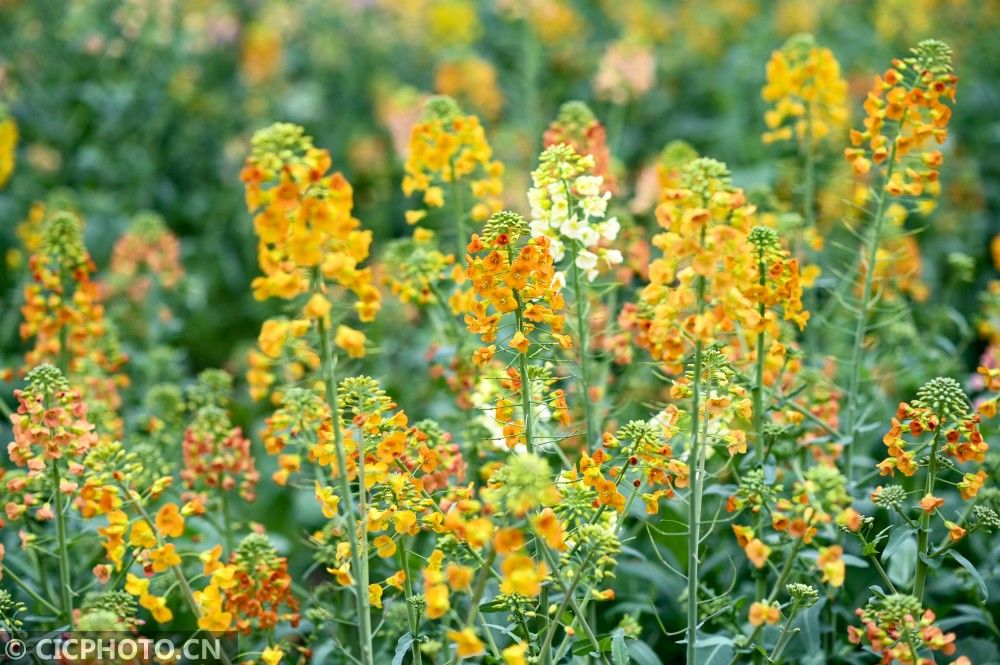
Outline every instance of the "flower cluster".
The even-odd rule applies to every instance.
[[[119,389],[128,385],[128,380],[120,371],[127,358],[120,346],[114,329],[107,321],[98,283],[92,279],[94,264],[83,242],[82,220],[72,212],[58,211],[50,214],[43,222],[41,244],[29,261],[32,280],[25,288],[20,333],[23,340],[33,340],[33,347],[25,354],[23,372],[44,362],[56,365],[64,372],[70,385],[80,390],[86,399],[100,434],[115,436],[121,435],[122,422],[116,412],[121,403]]]
[[[830,138],[833,133],[844,127],[847,119],[846,97],[847,83],[841,76],[839,64],[831,51],[816,44],[812,35],[802,34],[791,37],[780,49],[773,52],[766,68],[766,83],[762,91],[763,99],[773,106],[765,112],[765,123],[768,129],[763,136],[764,143],[795,140],[811,151],[816,142]]]
[[[54,366],[43,364],[31,370],[26,377],[28,387],[14,392],[19,407],[10,417],[14,440],[7,445],[8,458],[17,466],[25,469],[25,473],[9,473],[5,479],[6,489],[9,494],[5,508],[7,520],[20,519],[30,509],[35,508],[35,519],[48,520],[53,518],[53,508],[47,497],[55,493],[74,495],[79,485],[77,480],[83,473],[84,469],[81,463],[87,453],[97,442],[94,424],[88,420],[87,406],[80,393],[71,388],[61,373]],[[58,479],[54,486],[50,486],[50,478]],[[62,477],[60,469],[69,474]]]
[[[253,281],[254,296],[259,299],[274,297],[292,299],[308,292],[314,273],[354,293],[357,298],[354,308],[361,321],[371,321],[380,307],[379,293],[372,283],[370,269],[358,267],[368,256],[371,233],[360,228],[360,222],[352,216],[353,189],[341,173],[327,174],[332,164],[328,151],[315,148],[301,127],[286,123],[277,123],[254,134],[251,152],[241,173],[241,178],[245,184],[247,208],[254,214],[254,226],[259,238],[259,265],[264,274]],[[325,316],[331,305],[311,298],[303,309],[306,316],[313,319]]]
[[[928,659],[919,655],[921,650],[939,651],[944,657],[956,653],[955,633],[946,633],[935,623],[936,617],[932,610],[923,608],[921,602],[913,596],[902,594],[893,594],[873,599],[865,608],[856,609],[856,613],[863,627],[848,626],[849,640],[855,644],[865,644],[886,663],[896,662],[906,665],[922,665],[935,661],[932,657]],[[952,661],[953,665],[971,665],[971,661],[964,656]]]
[[[227,410],[228,394],[231,390],[232,378],[222,370],[206,370],[199,377],[197,390],[192,391],[191,400],[195,411],[193,420],[184,433],[182,448],[183,467],[180,472],[180,476],[186,487],[197,495],[206,489],[218,492],[227,493],[238,486],[240,494],[247,502],[255,499],[255,487],[259,477],[251,451],[249,439],[243,436],[241,427],[233,427]]]
[[[963,390],[959,384],[952,379],[939,377],[922,386],[912,403],[900,403],[890,429],[883,437],[889,455],[877,465],[882,475],[893,475],[897,469],[905,476],[913,476],[917,469],[916,452],[908,450],[904,434],[917,438],[930,433],[937,439],[943,438],[939,445],[935,445],[935,454],[939,451],[952,458],[958,463],[973,461],[982,462],[989,446],[978,429],[979,416],[973,413]],[[985,476],[985,471],[975,475],[975,480],[966,479],[962,495],[967,499],[975,495]]]
[[[533,187],[527,192],[531,209],[530,234],[535,237],[547,237],[550,242],[550,253],[556,262],[561,261],[566,253],[566,245],[570,244],[570,254],[578,268],[584,272],[589,280],[593,281],[602,269],[606,270],[623,262],[623,256],[619,250],[600,245],[616,240],[620,227],[617,217],[606,217],[611,191],[604,184],[603,176],[595,175],[595,158],[590,155],[581,156],[569,144],[558,144],[546,148],[540,156],[538,168],[532,172]]]
[[[669,368],[678,370],[695,339],[706,346],[726,338],[738,324],[752,328],[760,321],[760,315],[750,298],[741,292],[741,288],[752,288],[757,272],[756,252],[748,243],[756,209],[746,201],[742,191],[732,186],[728,169],[721,162],[700,157],[683,167],[680,187],[666,192],[667,201],[656,208],[656,218],[663,231],[653,238],[653,243],[663,254],[650,264],[650,283],[640,291],[640,302],[636,311],[637,343]]]
[[[501,206],[503,164],[493,159],[492,151],[478,118],[473,115],[464,115],[453,99],[446,97],[434,97],[428,101],[423,118],[411,131],[402,189],[407,196],[420,192],[427,208],[441,208],[448,198],[463,217],[467,215],[481,223]],[[407,223],[415,224],[427,215],[427,209],[408,211]]]
[[[294,628],[299,623],[299,602],[292,592],[292,581],[287,569],[287,559],[280,557],[265,535],[249,534],[225,564],[219,560],[221,549],[217,547],[202,556],[205,576],[209,576],[209,584],[194,596],[200,611],[199,628],[213,632],[224,632],[233,628],[243,634],[250,634],[251,630],[270,630],[280,622],[289,622]]]
[[[845,156],[858,174],[868,173],[873,163],[884,169],[883,190],[887,195],[897,197],[905,196],[918,197],[924,194],[936,194],[940,187],[938,171],[943,161],[941,151],[925,149],[929,142],[943,143],[947,139],[951,108],[947,102],[954,102],[958,78],[952,72],[950,47],[936,40],[924,40],[911,50],[912,56],[894,60],[892,66],[878,78],[864,105],[866,113],[863,130],[852,130],[850,135],[851,147],[845,149]]]
[[[563,144],[568,145],[579,155],[593,158],[592,174],[601,177],[604,188],[613,194],[617,193],[618,186],[612,172],[611,156],[605,128],[597,119],[591,110],[585,103],[578,101],[571,101],[563,104],[560,108],[557,116],[543,134],[543,143],[546,148]]]

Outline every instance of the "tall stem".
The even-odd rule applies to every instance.
[[[925,557],[930,556],[929,544],[932,512],[924,511],[921,516],[917,544],[917,560],[916,564],[913,590],[913,594],[922,604],[924,596],[928,567]],[[925,483],[925,495],[933,494],[936,478],[937,468],[937,455],[942,427],[939,423],[932,442]]]
[[[419,618],[417,610],[412,601],[413,595],[413,589],[406,547],[406,536],[400,536],[400,559],[402,568],[404,575],[404,593],[407,606],[407,613],[410,630],[410,633],[413,639],[411,646],[411,652],[413,661],[413,665],[422,665],[422,655],[420,650],[418,641],[419,633]]]
[[[518,361],[520,377],[520,387],[522,407],[522,415],[524,422],[525,442],[526,450],[530,453],[534,452],[534,444],[530,378],[528,374],[528,361],[527,350],[522,351],[518,350]],[[520,292],[514,288],[513,292],[516,303],[515,319],[516,319],[516,331],[526,336],[523,317],[524,305]],[[509,263],[513,261],[513,251],[509,245],[507,249]]]
[[[585,286],[582,291],[576,257],[577,242],[573,240],[574,254],[571,266],[571,276],[576,303],[575,309],[580,349],[580,395],[584,412],[586,449],[594,444],[593,435],[597,428],[594,417],[590,394],[589,339],[589,326],[587,318],[588,296]]]
[[[780,636],[768,659],[769,663],[778,663],[781,656],[790,639],[799,629],[792,630],[791,626],[799,610],[799,603],[794,600],[792,606],[789,612],[789,616],[783,628]]]
[[[696,345],[694,365],[694,379],[692,405],[692,420],[691,443],[689,454],[690,475],[688,504],[687,601],[687,663],[696,663],[696,646],[698,611],[698,579],[701,507],[702,479],[700,471],[701,450],[699,442],[701,383],[703,344],[699,339]]]
[[[765,331],[763,327],[758,333],[756,343],[756,371],[752,397],[753,401],[753,423],[755,435],[754,449],[755,457],[758,468],[763,468],[766,460],[766,454],[764,442],[764,416],[763,393],[763,380],[765,360]],[[755,598],[762,597],[766,589],[766,577],[764,569],[756,569],[754,573],[755,587]],[[765,265],[763,260],[759,261],[760,283],[763,287],[765,280]],[[764,510],[759,510],[756,517],[756,531],[760,532]],[[763,322],[765,311],[764,303],[762,301],[757,308]],[[755,662],[760,660],[760,654],[754,655]]]
[[[688,456],[689,468],[688,523],[687,566],[687,612],[686,647],[688,663],[695,663],[698,614],[698,593],[700,528],[703,486],[702,488],[703,452],[699,440],[700,412],[703,344],[700,338],[696,343],[694,362],[694,377],[693,382],[691,443]],[[700,274],[697,279],[697,316],[702,317],[705,307],[706,278]],[[704,247],[707,228],[703,227],[700,236],[700,246]]]
[[[316,322],[320,343],[321,363],[327,403],[330,409],[333,427],[341,498],[344,504],[352,566],[352,576],[355,582],[355,598],[358,617],[358,630],[360,658],[363,665],[373,665],[372,634],[367,585],[362,582],[367,576],[367,559],[361,561],[354,500],[347,471],[348,467],[339,410],[337,378],[335,368],[335,361],[325,320],[321,318]],[[363,451],[359,450],[359,472],[364,464]],[[362,532],[359,537],[367,537]]]
[[[864,338],[867,327],[869,308],[874,283],[875,265],[880,244],[882,226],[887,208],[888,194],[885,190],[885,185],[891,181],[896,167],[897,142],[894,138],[891,145],[884,179],[881,180],[878,195],[878,206],[868,236],[868,251],[864,286],[853,341],[853,346],[848,389],[845,433],[848,439],[844,453],[845,474],[849,484],[853,484],[854,477],[853,466],[854,449],[857,441],[857,412],[861,373],[861,367]],[[905,111],[900,121],[900,127],[904,126],[906,115]]]
[[[65,620],[71,623],[73,619],[73,601],[70,577],[68,544],[67,540],[63,498],[60,487],[61,481],[60,472],[58,466],[58,460],[51,460],[51,480],[53,488],[57,543],[59,564],[60,592],[62,616]]]

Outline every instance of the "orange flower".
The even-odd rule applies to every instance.
[[[755,601],[750,605],[748,616],[750,622],[753,626],[758,627],[767,624],[775,624],[779,622],[781,617],[780,607],[777,603],[773,604],[766,602]]]
[[[822,573],[822,581],[827,582],[834,587],[840,587],[844,584],[846,572],[845,564],[842,558],[843,551],[841,546],[835,545],[824,548],[820,548],[817,560],[817,566]]]
[[[548,567],[543,563],[536,564],[532,558],[524,554],[515,553],[507,557],[501,566],[502,575],[501,592],[505,594],[511,594],[515,593],[529,597],[537,597],[541,590],[541,584],[548,575]]]
[[[944,499],[935,497],[928,493],[921,500],[919,504],[923,511],[927,513],[932,513],[944,504]]]
[[[477,656],[484,653],[484,645],[478,638],[475,633],[474,629],[467,627],[460,631],[450,630],[446,634],[449,639],[456,644],[458,658],[467,658]]]
[[[772,549],[760,540],[755,538],[748,542],[744,549],[746,555],[753,565],[759,569],[764,567],[770,554]]]

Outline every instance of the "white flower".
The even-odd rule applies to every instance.
[[[577,178],[574,183],[574,189],[581,198],[594,197],[600,196],[600,187],[604,179],[600,176],[588,176],[584,175]]]
[[[546,236],[550,235],[550,229],[549,222],[545,219],[533,218],[529,223],[529,232],[531,237]]]
[[[566,280],[565,273],[561,271],[556,271],[553,276],[552,282],[550,287],[555,290],[560,290],[566,287]]]
[[[612,241],[616,239],[620,230],[620,224],[616,217],[611,217],[598,226],[601,236],[606,240]]]
[[[533,215],[539,216],[547,210],[549,201],[548,197],[544,189],[532,188],[528,190],[527,198]]]
[[[588,225],[581,233],[580,241],[586,248],[597,244],[600,238],[598,231],[592,226]]]
[[[623,263],[623,258],[622,253],[617,249],[610,249],[602,251],[602,260],[606,263],[608,267]]]
[[[574,216],[562,222],[559,231],[564,237],[576,240],[581,240],[589,226],[585,221],[580,220]]]
[[[577,267],[585,271],[592,270],[596,268],[598,260],[598,256],[594,253],[587,250],[581,250],[577,255],[575,262]]]
[[[581,209],[587,217],[603,218],[607,209],[607,199],[599,196],[591,196],[580,199],[580,205]]]
[[[561,261],[565,255],[565,248],[563,242],[557,238],[553,237],[550,237],[551,240],[549,248],[549,253],[555,263],[557,263]]]

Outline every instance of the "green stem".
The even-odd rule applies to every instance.
[[[518,362],[521,381],[520,391],[521,395],[522,416],[524,421],[525,441],[526,448],[528,453],[534,453],[533,425],[531,395],[531,383],[528,371],[528,361],[527,350],[518,352]],[[525,335],[524,328],[523,315],[524,305],[519,292],[514,290],[517,308],[515,312],[517,331]]]
[[[913,594],[922,604],[928,570],[928,565],[924,557],[930,555],[929,543],[932,513],[924,511],[920,518],[920,525],[917,544],[917,558],[913,589]],[[933,494],[937,470],[937,455],[942,427],[939,421],[932,443],[925,484],[925,495]]]
[[[407,612],[411,635],[413,639],[411,646],[412,659],[414,665],[422,665],[422,655],[420,650],[418,641],[419,633],[419,618],[417,615],[417,609],[412,602],[413,594],[413,590],[406,547],[406,540],[405,536],[400,536],[400,557],[402,569],[404,573],[404,593],[407,606]]]
[[[62,615],[62,611],[31,588],[31,586],[12,571],[10,567],[0,563],[0,568],[3,572],[3,576],[10,579],[30,597],[47,610],[51,612],[58,617]]]
[[[864,285],[854,335],[847,394],[846,425],[844,432],[848,439],[844,453],[845,475],[852,486],[854,477],[853,464],[854,451],[857,441],[857,415],[861,374],[861,367],[865,333],[867,328],[869,309],[874,283],[877,254],[880,244],[881,234],[889,196],[884,186],[892,180],[896,166],[897,143],[894,138],[889,154],[884,178],[880,183],[880,189],[878,195],[878,206],[873,220],[868,239],[869,243]],[[906,111],[900,121],[900,128],[905,124]]]
[[[699,442],[701,383],[703,344],[698,340],[695,352],[691,444],[689,453],[690,471],[688,506],[687,587],[687,663],[696,663],[696,646],[698,611],[698,579],[702,480],[700,470],[701,452]]]
[[[696,343],[695,353],[691,421],[692,421],[691,442],[688,458],[689,470],[687,566],[687,607],[686,650],[688,663],[696,663],[696,649],[698,614],[699,548],[701,535],[700,528],[702,503],[704,458],[703,445],[708,442],[699,442],[699,437],[703,344],[700,339]],[[702,317],[705,307],[706,280],[704,276],[699,276],[697,287],[697,315]],[[706,229],[702,228],[700,243],[703,248]]]
[[[67,621],[72,623],[73,617],[73,602],[69,566],[69,557],[64,510],[63,497],[60,488],[61,480],[58,465],[58,460],[52,460],[51,469],[51,477],[54,495],[54,505],[58,554],[59,562],[60,594],[62,611],[61,616]]]
[[[789,616],[783,628],[780,636],[768,659],[769,663],[778,663],[781,655],[790,640],[798,631],[799,629],[791,630],[791,625],[797,615],[799,608],[799,604],[793,601],[792,607],[789,612]]]
[[[323,377],[325,385],[326,400],[329,407],[333,426],[341,499],[344,503],[352,567],[352,576],[355,581],[355,597],[358,620],[359,649],[363,665],[373,665],[372,635],[367,584],[363,586],[362,566],[367,567],[367,560],[362,562],[360,557],[354,499],[348,476],[348,468],[340,417],[337,378],[335,368],[335,357],[332,351],[329,335],[325,322],[322,318],[317,321]],[[363,464],[363,451],[359,450],[359,471]]]
[[[575,310],[580,349],[580,398],[583,406],[584,414],[585,448],[589,449],[595,443],[593,436],[597,428],[594,422],[593,407],[590,396],[589,337],[589,326],[587,320],[587,310],[588,294],[585,286],[582,291],[579,275],[579,269],[576,263],[576,250],[579,244],[573,240],[574,253],[571,263],[571,277],[576,304]]]
[[[552,661],[551,654],[551,648],[553,639],[556,631],[560,623],[559,618],[565,610],[571,599],[582,577],[581,573],[577,575],[570,585],[569,589],[565,594],[554,616],[550,621],[545,633],[539,654],[543,665],[550,665]],[[592,559],[592,553],[580,567],[581,571],[588,567]],[[585,611],[586,607],[581,607],[581,611]]]
[[[593,629],[587,620],[586,615],[575,598],[572,592],[575,588],[577,580],[571,585],[566,583],[560,571],[558,563],[548,550],[548,547],[542,544],[540,548],[542,554],[552,569],[552,574],[556,582],[563,591],[586,637],[594,651],[598,653],[600,661],[605,665],[611,665],[601,650],[599,642]]]

